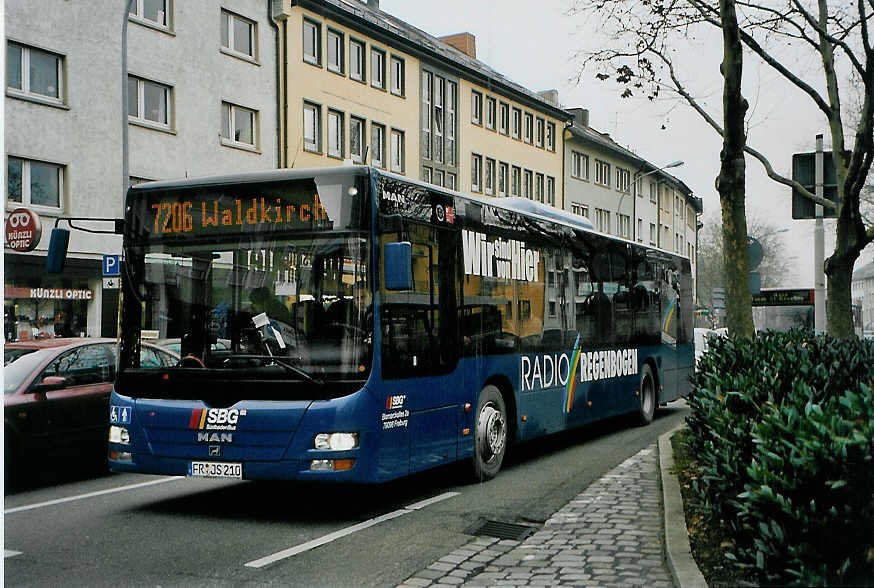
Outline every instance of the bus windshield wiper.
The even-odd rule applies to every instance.
[[[252,354],[246,355],[233,355],[227,358],[232,360],[241,359],[250,359],[271,360],[276,364],[297,375],[304,380],[322,387],[326,384],[324,381],[313,376],[308,371],[281,360],[280,358],[274,355],[266,354],[264,355]]]

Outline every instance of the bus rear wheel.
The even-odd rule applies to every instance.
[[[644,364],[641,373],[641,377],[639,391],[639,398],[640,404],[638,412],[638,420],[641,425],[647,425],[652,422],[655,410],[656,402],[656,398],[655,381],[649,364]]]
[[[477,407],[475,429],[475,446],[473,460],[473,472],[477,481],[484,481],[493,478],[499,471],[506,452],[508,433],[506,407],[502,396],[498,388],[492,385],[487,385],[480,391]]]

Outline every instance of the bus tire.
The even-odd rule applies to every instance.
[[[497,387],[493,385],[487,385],[480,392],[477,405],[475,428],[475,446],[473,460],[473,473],[476,480],[481,481],[492,479],[499,471],[506,452],[508,437],[508,424],[505,403],[501,394]]]
[[[655,410],[656,402],[656,395],[655,380],[651,368],[648,364],[644,364],[641,371],[641,376],[639,390],[638,420],[641,425],[647,425],[652,422]]]

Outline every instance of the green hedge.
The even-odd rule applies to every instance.
[[[734,537],[734,549],[726,555],[739,566],[756,571],[762,582],[780,584],[874,584],[874,342],[835,340],[800,330],[788,332],[767,332],[752,340],[712,339],[708,352],[701,359],[689,398],[689,449],[701,468],[695,489]]]

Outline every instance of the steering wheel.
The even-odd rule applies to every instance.
[[[181,367],[192,368],[206,368],[202,360],[196,356],[192,355],[187,355],[179,360],[178,365]]]

